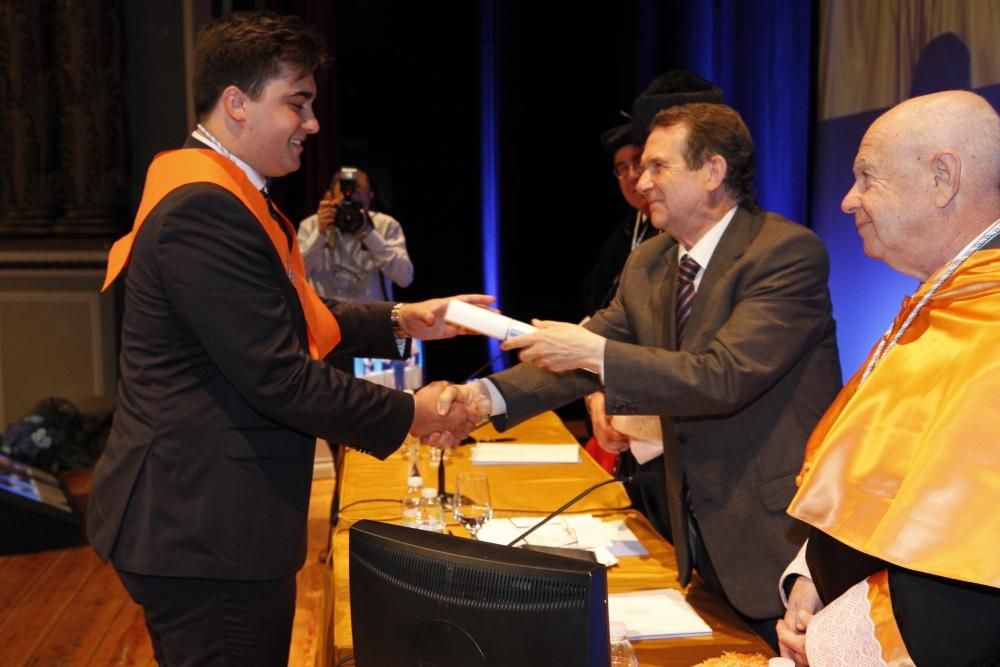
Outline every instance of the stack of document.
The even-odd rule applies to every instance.
[[[479,443],[472,448],[471,461],[473,465],[545,464],[562,463],[580,463],[580,446],[576,444],[519,444]]]
[[[525,538],[523,542],[534,546],[561,547],[587,550],[594,553],[598,561],[609,567],[617,564],[619,557],[644,555],[648,553],[637,538],[622,520],[604,522],[589,513],[558,516]],[[478,535],[479,540],[500,544],[508,544],[541,521],[545,517],[515,517],[502,519],[493,519],[483,526]]]
[[[672,589],[658,589],[620,594],[612,594],[608,596],[608,614],[610,620],[623,622],[627,626],[629,639],[651,639],[676,637],[707,636],[712,634],[711,629],[684,598],[680,591]]]

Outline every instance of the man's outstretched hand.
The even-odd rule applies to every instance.
[[[519,360],[556,372],[583,369],[599,373],[603,368],[606,339],[579,325],[568,323],[533,319],[531,323],[538,331],[506,339],[501,346],[504,351],[519,350]]]
[[[440,447],[449,447],[457,444],[476,428],[485,416],[480,409],[480,405],[466,385],[451,385],[443,381],[436,381],[422,388],[414,396],[415,412],[410,432],[424,442]]]

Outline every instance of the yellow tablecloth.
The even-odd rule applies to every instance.
[[[355,520],[371,519],[396,523],[400,521],[400,500],[406,488],[407,460],[405,447],[383,462],[350,450],[343,460],[339,523],[334,534],[324,606],[332,628],[331,636],[321,636],[316,664],[327,667],[352,653],[349,583],[348,530]],[[582,449],[580,464],[538,465],[474,466],[488,474],[496,516],[549,513],[587,487],[610,477]],[[569,509],[573,512],[587,512],[609,519],[624,519],[649,552],[647,556],[622,558],[618,565],[607,570],[610,593],[663,588],[679,588],[672,546],[658,535],[640,513],[629,509],[629,498],[619,483],[602,487]],[[687,589],[686,596],[713,629],[712,637],[638,641],[635,646],[641,665],[691,665],[726,651],[771,654],[765,643],[750,632],[726,605],[697,582]],[[488,425],[473,433],[478,439],[515,438],[515,442],[547,444],[576,442],[554,413],[546,413],[499,435]],[[469,446],[455,449],[446,462],[446,490],[453,490],[456,473],[471,469]],[[426,485],[436,483],[436,470],[430,467],[428,451],[423,448],[420,466]],[[466,534],[452,519],[447,528],[455,534]]]
[[[581,448],[581,462],[576,464],[473,466],[471,462],[471,446],[453,448],[445,461],[446,491],[453,490],[457,473],[474,469],[488,474],[492,500],[498,517],[520,513],[544,513],[553,510],[587,487],[610,478]],[[405,445],[383,463],[352,450],[345,455],[340,502],[341,512],[340,520],[353,521],[364,518],[393,522],[400,518],[400,500],[406,490],[406,449]],[[577,444],[555,414],[550,411],[499,435],[489,425],[481,427],[474,434],[478,439],[513,438],[519,443],[552,444]],[[570,509],[576,513],[612,508],[624,509],[630,506],[629,498],[620,484],[602,487]],[[431,466],[429,446],[421,446],[420,469],[426,486],[437,485],[437,469]]]

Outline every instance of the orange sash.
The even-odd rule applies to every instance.
[[[907,650],[893,612],[887,570],[882,569],[867,579],[868,588],[869,616],[873,624],[875,637],[881,648],[882,658],[889,667],[914,667],[915,664]]]
[[[1000,394],[1000,250],[977,251],[945,281],[912,322],[895,347],[882,358],[864,384],[860,384],[861,370],[851,379],[818,424],[807,445],[799,488],[788,513],[818,528],[855,549],[912,570],[1000,588],[1000,557],[997,547],[1000,530],[1000,431],[996,421],[996,402]],[[933,275],[903,306],[889,339],[936,279]]]
[[[341,336],[338,322],[307,281],[303,263],[291,224],[279,211],[282,221],[291,234],[292,242],[289,250],[288,238],[270,212],[267,202],[262,193],[255,188],[241,169],[228,158],[210,149],[187,148],[159,153],[150,165],[141,202],[131,231],[116,242],[110,250],[106,278],[102,291],[107,289],[127,266],[136,235],[149,214],[160,201],[177,188],[194,183],[211,183],[224,188],[238,198],[265,230],[282,262],[289,270],[288,276],[296,291],[306,319],[310,356],[315,359],[322,359],[339,343]]]

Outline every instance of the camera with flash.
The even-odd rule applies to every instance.
[[[359,231],[364,226],[368,219],[358,188],[357,168],[345,167],[340,170],[338,181],[341,194],[343,198],[336,206],[333,224],[337,229],[346,234],[353,234]]]

